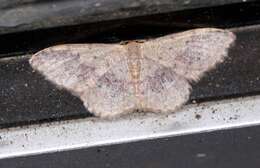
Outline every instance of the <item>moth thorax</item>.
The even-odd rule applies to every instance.
[[[128,68],[130,73],[133,80],[138,80],[140,76],[141,64],[141,60],[140,62],[141,56],[141,49],[139,44],[135,42],[131,42],[127,44],[127,48],[128,52],[127,56],[128,58],[127,57],[128,63]]]

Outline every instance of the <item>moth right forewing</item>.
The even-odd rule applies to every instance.
[[[226,30],[210,28],[204,28],[202,29],[197,29],[175,34],[168,35],[163,37],[152,40],[142,44],[143,55],[152,59],[165,66],[172,67],[174,68],[176,73],[190,80],[197,80],[201,77],[203,73],[215,67],[216,64],[222,62],[227,55],[228,54],[228,50],[233,42],[235,41],[235,35],[231,32]]]

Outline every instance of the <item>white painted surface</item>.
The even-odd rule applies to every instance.
[[[0,159],[9,157],[22,156],[73,149],[90,147],[102,145],[115,144],[134,141],[150,139],[162,137],[173,136],[203,132],[249,126],[257,125],[260,124],[260,96],[252,96],[254,97],[241,98],[203,103],[199,105],[190,105],[186,106],[181,110],[173,114],[166,115],[146,114],[136,114],[112,120],[101,120],[97,118],[91,118],[81,119],[59,122],[54,122],[50,124],[32,125],[28,127],[5,129],[0,130]],[[200,119],[196,118],[196,114],[202,117]]]

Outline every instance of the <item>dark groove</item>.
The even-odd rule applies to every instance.
[[[222,6],[187,10],[169,13],[123,19],[95,23],[61,27],[48,29],[42,29],[24,32],[2,35],[0,37],[0,44],[1,46],[0,57],[7,57],[17,53],[27,54],[28,53],[34,53],[44,48],[55,45],[67,43],[111,43],[129,40],[148,38],[155,37],[179,31],[200,27],[212,27],[227,28],[250,25],[260,23],[260,2],[248,2]]]

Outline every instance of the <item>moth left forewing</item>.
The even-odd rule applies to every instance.
[[[120,45],[87,44],[83,45],[79,44],[68,44],[66,45],[61,45],[47,48],[33,55],[30,61],[31,66],[40,73],[44,76],[50,81],[57,85],[58,87],[67,89],[76,95],[79,95],[86,91],[88,88],[94,86],[99,77],[111,68],[120,62],[121,57],[116,54],[124,54],[124,50],[122,50]]]
[[[132,101],[127,99],[128,93],[125,78],[128,75],[122,74],[128,67],[121,65],[126,54],[126,50],[120,45],[101,44],[91,44],[81,45],[76,45],[64,45],[51,47],[41,51],[32,56],[30,63],[32,67],[44,76],[50,81],[59,87],[68,90],[82,100],[85,106],[90,112],[100,116],[113,116],[125,112],[124,108],[130,108]]]
[[[143,55],[168,67],[174,68],[176,73],[184,77],[189,80],[193,80],[197,81],[203,74],[205,72],[215,67],[217,63],[222,62],[228,54],[228,50],[237,37],[231,32],[226,30],[210,28],[206,28],[202,29],[197,29],[175,34],[168,35],[142,44]]]

